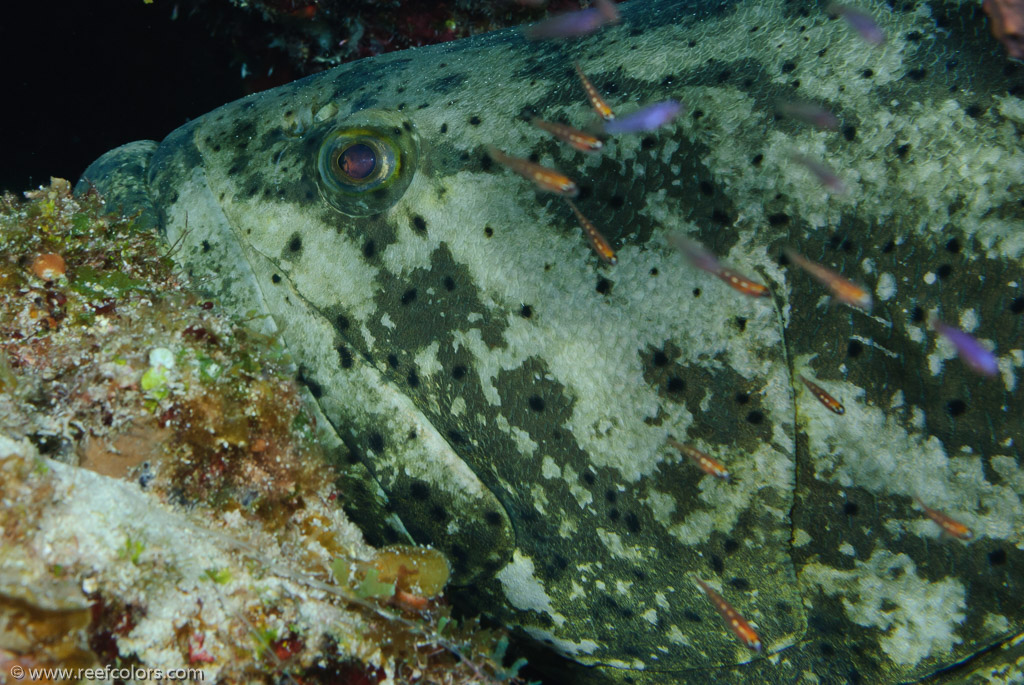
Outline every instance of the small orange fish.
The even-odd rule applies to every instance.
[[[745,295],[753,297],[761,297],[768,296],[770,292],[766,285],[755,282],[743,275],[726,267],[722,267],[713,274],[722,280],[735,290]]]
[[[666,440],[671,446],[692,460],[694,464],[707,474],[726,481],[730,480],[730,473],[722,464],[704,452],[690,445],[682,443],[670,437]]]
[[[836,299],[851,306],[857,307],[869,312],[873,304],[871,294],[864,288],[846,279],[834,271],[809,260],[788,248],[784,248],[785,256],[831,290]]]
[[[615,119],[615,115],[611,109],[605,102],[582,70],[578,62],[574,62],[574,67],[582,83],[592,106],[599,116],[606,121],[611,121]]]
[[[590,134],[561,123],[545,121],[534,117],[530,122],[535,126],[555,136],[575,148],[584,152],[599,152],[603,147],[602,141]]]
[[[845,409],[843,405],[826,391],[816,384],[798,373],[798,377],[810,391],[819,401],[824,406],[836,414],[841,415],[845,414]]]
[[[576,184],[570,179],[559,172],[534,163],[528,160],[508,155],[491,145],[487,145],[487,151],[492,160],[501,164],[531,181],[544,191],[552,192],[567,197],[575,197],[579,192]]]
[[[922,502],[920,498],[914,497],[915,500],[925,513],[948,534],[952,536],[965,541],[969,541],[973,539],[974,535],[970,528],[964,524],[935,509],[929,507]]]
[[[770,292],[768,288],[727,267],[723,266],[713,254],[698,243],[675,233],[669,237],[670,243],[682,252],[694,266],[719,278],[735,290],[743,294],[754,297],[768,296]]]
[[[611,246],[605,238],[596,228],[580,211],[572,201],[567,198],[565,199],[574,213],[584,232],[590,242],[593,249],[603,260],[612,265],[617,265],[617,258]]]
[[[715,608],[720,614],[728,627],[747,648],[755,652],[761,652],[762,645],[759,635],[741,615],[718,593],[709,585],[699,578],[694,578]]]

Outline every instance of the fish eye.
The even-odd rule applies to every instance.
[[[357,113],[340,125],[336,125],[323,136],[315,161],[317,182],[322,197],[337,210],[349,216],[368,216],[385,211],[395,204],[411,182],[418,160],[418,141],[414,129],[408,121],[394,113],[370,110]]]

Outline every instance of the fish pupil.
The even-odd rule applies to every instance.
[[[372,148],[362,143],[357,143],[346,148],[339,154],[339,166],[346,175],[355,180],[361,180],[366,178],[373,172],[377,165],[376,155]]]

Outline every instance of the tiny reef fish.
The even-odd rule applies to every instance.
[[[838,195],[845,195],[847,191],[846,185],[842,180],[833,170],[823,163],[801,154],[793,154],[792,159],[806,168],[812,173],[821,185],[831,192]]]
[[[925,505],[920,498],[914,497],[915,500],[925,513],[948,534],[952,536],[965,541],[971,541],[974,537],[974,533],[969,527],[941,512]]]
[[[535,117],[530,121],[533,125],[551,134],[575,148],[584,152],[598,152],[604,147],[601,140],[590,134],[561,123],[545,121]]]
[[[758,634],[750,625],[728,602],[707,583],[699,578],[694,578],[700,587],[722,617],[727,626],[746,647],[755,652],[760,652],[762,648],[762,643]]]
[[[525,29],[524,34],[528,40],[536,40],[559,39],[582,36],[595,32],[604,25],[617,23],[620,19],[618,9],[611,0],[596,0],[594,7],[566,13],[543,20]]]
[[[605,238],[587,218],[582,213],[570,199],[566,196],[566,201],[574,213],[593,249],[604,261],[611,265],[617,265],[617,258],[611,246]]]
[[[783,249],[785,256],[831,290],[836,299],[848,305],[868,311],[872,308],[872,297],[866,289],[850,281],[832,270],[811,261],[788,248]]]
[[[670,243],[685,255],[692,265],[719,278],[735,290],[745,295],[753,297],[763,297],[770,294],[769,289],[762,284],[755,282],[743,275],[721,264],[713,254],[697,242],[676,234],[670,237]]]
[[[492,145],[487,145],[487,153],[495,161],[507,167],[532,182],[544,191],[551,192],[567,197],[575,197],[579,192],[576,184],[569,178],[557,171],[534,163],[528,160],[508,155]]]
[[[606,121],[610,121],[615,119],[615,114],[606,103],[588,78],[582,70],[578,62],[574,62],[574,67],[578,76],[580,79],[592,106],[599,116]]]
[[[627,115],[608,121],[604,125],[604,131],[611,134],[636,133],[653,131],[668,124],[678,116],[683,110],[684,106],[674,99],[649,105]]]
[[[825,130],[837,130],[839,125],[839,119],[830,111],[815,103],[799,101],[782,101],[777,104],[777,110],[786,117]]]
[[[822,388],[802,375],[798,374],[798,378],[819,401],[823,405],[837,415],[845,415],[845,408],[841,403]]]
[[[832,16],[842,16],[849,26],[859,34],[865,42],[875,46],[882,46],[886,40],[884,32],[871,15],[861,10],[838,3],[832,2],[826,8],[826,13]]]
[[[730,473],[725,466],[704,452],[688,444],[682,443],[670,437],[667,440],[668,444],[690,459],[696,465],[707,474],[726,481],[730,480]]]
[[[1024,59],[1024,4],[1019,0],[983,0],[982,9],[989,17],[992,35],[1003,44],[1010,58],[1018,60]]]
[[[995,377],[999,373],[997,357],[980,343],[976,338],[954,326],[947,324],[933,316],[930,321],[930,326],[941,335],[949,340],[955,347],[959,356],[968,367],[977,373],[990,377]]]

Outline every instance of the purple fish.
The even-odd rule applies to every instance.
[[[879,46],[885,43],[886,38],[884,32],[871,15],[858,9],[833,2],[828,5],[826,12],[831,15],[839,15],[868,43],[875,46]]]
[[[947,324],[936,318],[932,318],[930,322],[933,329],[945,337],[954,345],[961,360],[970,368],[980,374],[991,377],[998,375],[998,362],[996,356],[971,335],[954,326]]]
[[[838,129],[839,121],[837,117],[829,111],[814,103],[794,101],[792,102],[779,102],[777,108],[780,113],[790,118],[816,127],[820,129],[834,130]]]
[[[792,159],[807,168],[827,190],[835,194],[842,195],[846,194],[847,190],[846,186],[836,173],[830,168],[824,164],[802,154],[793,154]]]
[[[598,0],[593,7],[552,17],[539,22],[525,29],[524,35],[529,40],[561,39],[586,35],[594,32],[606,24],[617,23],[620,17],[615,4],[610,0]]]
[[[655,130],[669,123],[683,111],[684,106],[672,99],[647,106],[627,115],[619,117],[604,124],[604,132],[612,134],[646,132]]]

